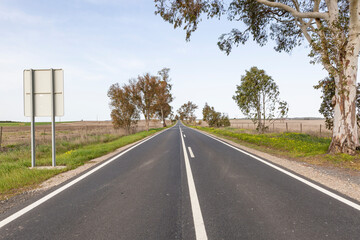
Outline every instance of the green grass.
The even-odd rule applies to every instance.
[[[313,136],[306,134],[289,132],[285,133],[276,133],[254,134],[245,133],[242,129],[226,128],[193,127],[195,128],[236,142],[248,147],[254,148],[258,150],[279,156],[285,157],[320,165],[332,165],[351,169],[360,170],[360,153],[353,156],[345,154],[329,154],[327,153],[331,140],[331,138]]]
[[[121,137],[117,137],[112,135],[96,136],[91,144],[82,144],[76,141],[57,141],[57,165],[63,165],[67,168],[54,170],[50,169],[49,170],[29,169],[31,165],[30,147],[27,145],[14,145],[5,152],[0,153],[0,199],[5,197],[5,196],[14,194],[24,189],[30,189],[45,180],[61,172],[76,168],[77,167],[82,165],[88,161],[106,154],[128,144],[135,142],[159,131],[163,129],[161,128],[139,132],[135,134]],[[36,166],[51,166],[51,145],[38,145],[36,148]]]
[[[302,157],[316,155],[321,154],[325,154],[332,139],[328,138],[322,138],[299,133],[278,133],[256,134],[252,134],[235,132],[235,129],[230,128],[222,129],[211,128],[201,127],[196,127],[198,129],[219,135],[228,137],[239,140],[245,142],[278,150],[285,151],[289,153],[295,157]]]

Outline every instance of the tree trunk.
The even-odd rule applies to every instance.
[[[258,124],[257,128],[258,132],[262,133],[263,129],[262,124],[261,103],[261,94],[259,93],[257,109]]]
[[[263,91],[263,100],[262,98],[263,102],[263,119],[262,132],[265,132],[266,120],[266,107],[265,102],[266,104],[265,98],[266,100],[265,94]]]
[[[163,127],[166,127],[167,126],[165,122],[163,110],[161,107],[161,112],[163,124]]]
[[[358,62],[357,54],[347,54],[351,56],[346,56],[343,66],[344,66],[343,74],[341,74],[334,76],[336,87],[334,101],[335,99],[334,114],[334,122],[332,140],[329,149],[329,153],[345,153],[353,155],[356,153],[356,148],[359,144],[357,123],[356,118],[356,101],[357,89],[356,85]]]
[[[146,119],[146,130],[149,131],[149,115],[147,112],[146,117],[145,121]]]

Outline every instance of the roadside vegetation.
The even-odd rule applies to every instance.
[[[226,127],[230,126],[230,122],[228,117],[225,113],[221,114],[220,112],[215,111],[214,107],[210,107],[206,102],[205,105],[202,111],[203,115],[203,121],[206,121],[210,127]]]
[[[116,135],[107,134],[100,136],[94,136],[85,142],[80,142],[75,140],[69,141],[58,140],[56,145],[57,155],[57,164],[67,167],[63,169],[28,169],[31,165],[30,146],[22,144],[9,146],[5,152],[0,152],[0,199],[3,199],[23,191],[31,189],[35,187],[40,183],[53,176],[62,172],[70,170],[82,165],[92,159],[102,156],[128,144],[138,141],[163,129],[163,127],[140,132],[130,135],[120,137]],[[36,152],[37,166],[51,166],[51,144],[42,144],[36,146]]]
[[[255,131],[251,134],[247,132],[249,130],[228,127],[226,128],[218,128],[208,127],[192,126],[192,127],[238,143],[247,147],[253,148],[276,156],[283,157],[318,165],[330,165],[338,167],[356,170],[360,170],[360,154],[353,155],[343,154],[328,154],[328,149],[331,142],[331,138],[313,136],[308,134],[288,132],[280,133],[265,133],[259,134]]]

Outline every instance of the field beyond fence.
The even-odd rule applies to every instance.
[[[125,129],[114,129],[111,121],[80,121],[76,122],[72,122],[56,123],[56,140],[65,141],[77,141],[80,143],[85,143],[94,138],[106,135],[118,136],[122,136],[126,134]],[[4,123],[0,124],[0,149],[4,150],[19,145],[30,145],[30,123],[20,123],[12,122],[10,123]],[[51,144],[51,123],[42,123],[40,122],[36,124],[36,131],[35,135],[36,141],[36,145],[43,144]],[[138,126],[134,129],[133,133],[145,130],[145,122],[142,120],[138,122]],[[157,120],[150,121],[150,128],[157,128],[162,127],[162,124]]]
[[[325,120],[323,119],[310,120],[294,119],[287,119],[285,120],[277,120],[272,123],[267,123],[268,128],[266,132],[276,132],[274,133],[291,132],[304,133],[316,136],[327,137],[331,137],[333,131],[326,129],[325,124]],[[256,126],[251,120],[245,119],[231,119],[230,122],[232,128],[238,128],[250,130],[250,132],[256,131]]]

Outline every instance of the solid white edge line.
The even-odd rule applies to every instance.
[[[196,239],[199,240],[207,240],[207,236],[203,219],[199,202],[193,177],[191,168],[184,141],[184,139],[180,130],[180,135],[181,137],[184,156],[187,178],[189,190],[190,199],[195,231]]]
[[[222,141],[212,136],[202,132],[196,129],[192,129],[217,141],[222,143],[236,150],[253,158],[277,170],[313,188],[337,200],[360,211],[360,205],[342,197],[311,182],[292,173],[275,165],[264,160],[258,157],[238,148],[232,145]]]
[[[58,194],[75,184],[88,176],[102,168],[133,149],[160,134],[174,127],[171,127],[160,132],[144,140],[118,154],[105,162],[86,173],[75,179],[63,186],[45,196],[33,203],[13,214],[6,218],[1,221],[0,222],[0,229],[9,223],[13,221],[26,213],[40,205]]]
[[[188,148],[190,155],[191,158],[195,158],[195,157],[190,146]]]

